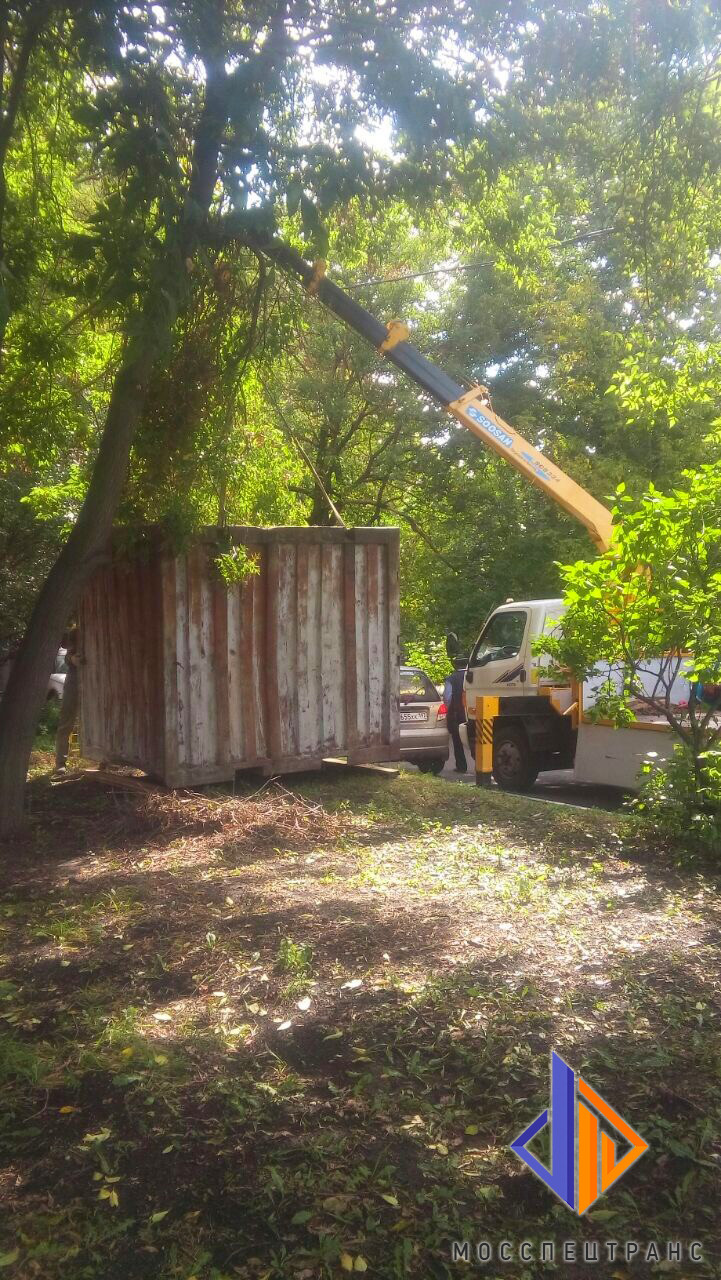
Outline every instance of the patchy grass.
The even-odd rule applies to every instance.
[[[61,704],[59,699],[55,697],[49,697],[46,701],[37,728],[35,740],[35,750],[43,755],[52,753],[54,755],[57,730]]]
[[[0,1270],[9,1276],[70,1280],[318,1279],[365,1272],[389,1280],[456,1276],[465,1269],[450,1261],[450,1240],[701,1240],[705,1263],[671,1268],[672,1276],[718,1277],[721,1068],[718,884],[709,874],[679,872],[663,855],[640,849],[628,819],[462,787],[407,772],[392,780],[366,771],[332,771],[283,787],[204,795],[110,791],[84,778],[51,788],[43,777],[32,783],[29,835],[6,852],[6,881],[0,897],[0,1203]],[[553,1046],[641,1131],[652,1149],[582,1220],[570,1213],[514,1158],[507,1145],[549,1101],[548,1054]],[[519,1280],[562,1274],[572,1280],[667,1274],[663,1267],[618,1263],[547,1265],[514,1263],[464,1270]]]

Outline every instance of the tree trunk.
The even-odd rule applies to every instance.
[[[66,625],[95,562],[106,547],[127,474],[131,446],[144,404],[157,346],[147,341],[137,358],[125,364],[116,377],[96,463],[81,512],[37,599],[22,645],[0,704],[0,837],[14,833],[22,823],[24,787],[37,722],[46,698],[48,677]]]
[[[312,505],[309,517],[309,525],[314,526],[329,526],[336,523],[329,505],[328,499],[317,479],[314,485]]]
[[[0,706],[0,838],[14,833],[22,825],[24,788],[35,730],[46,695],[47,683],[63,630],[98,557],[105,551],[127,476],[132,443],[144,407],[153,366],[171,334],[175,317],[175,303],[184,295],[186,261],[194,253],[205,224],[216,181],[219,146],[227,116],[223,92],[227,80],[222,57],[215,50],[207,56],[205,98],[195,135],[193,163],[176,244],[170,235],[167,257],[157,277],[148,287],[140,338],[115,378],[100,445],[85,501],[75,524],[40,593]],[[223,13],[220,3],[207,33],[218,45]]]

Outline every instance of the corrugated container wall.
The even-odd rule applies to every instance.
[[[342,756],[355,763],[393,759],[398,757],[399,632],[398,529],[255,528],[237,527],[221,533],[254,557],[259,571],[228,587],[218,572],[219,531],[207,530],[182,555],[169,554],[155,536],[132,558],[116,558],[95,573],[81,604],[81,750],[86,757],[137,766],[173,787],[230,779],[238,769],[261,768],[266,774],[316,768],[324,758]]]

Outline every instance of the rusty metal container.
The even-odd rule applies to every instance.
[[[133,557],[116,557],[95,573],[81,601],[81,750],[86,757],[136,766],[174,787],[229,780],[238,769],[260,769],[265,775],[317,768],[326,757],[343,757],[353,764],[399,757],[399,530],[386,528],[235,528],[221,532],[255,559],[258,572],[226,587],[216,567],[219,531],[205,530],[182,555],[168,553],[156,535]]]

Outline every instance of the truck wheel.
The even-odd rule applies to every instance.
[[[538,766],[530,750],[525,732],[521,728],[510,726],[506,728],[499,728],[494,730],[493,757],[493,777],[500,788],[511,791],[525,791],[530,789],[535,782],[539,771]]]
[[[446,760],[436,759],[430,760],[420,761],[418,765],[420,771],[424,773],[438,774],[441,773],[446,764]]]

